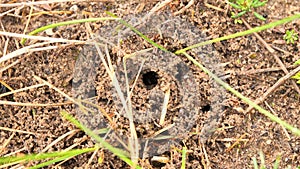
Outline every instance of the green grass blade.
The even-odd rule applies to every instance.
[[[114,147],[107,142],[96,134],[91,130],[85,126],[81,124],[81,123],[68,113],[64,110],[60,112],[65,119],[66,117],[66,119],[77,127],[84,131],[84,132],[90,136],[98,142],[104,147],[116,155],[122,160],[127,163],[127,164],[131,166],[135,166],[135,168],[140,169],[142,168],[133,163],[128,157],[129,156],[127,153],[120,149]]]
[[[54,159],[48,161],[37,165],[32,167],[29,168],[31,169],[36,169],[48,166],[54,164],[54,163],[62,161],[72,157],[74,157],[81,154],[86,153],[84,152],[82,153],[78,153],[70,154],[60,157],[58,157]]]
[[[26,161],[26,162],[39,160],[43,160],[49,158],[53,158],[57,157],[68,156],[85,153],[90,152],[92,152],[96,150],[96,148],[86,148],[84,149],[78,149],[67,151],[54,152],[50,153],[32,154],[27,155],[19,157],[4,157],[0,158],[0,165],[12,163],[18,162],[22,162]]]
[[[259,169],[257,161],[258,160],[254,157],[252,158],[253,164],[254,169]]]
[[[92,18],[84,19],[74,20],[62,22],[52,24],[41,27],[37,29],[36,29],[28,34],[29,35],[35,35],[40,32],[44,31],[51,28],[55,28],[56,27],[69,25],[82,23],[91,22],[101,21],[106,20],[117,20],[120,18],[112,17],[103,17],[101,18]],[[20,43],[23,45],[25,44],[26,40],[27,39],[23,38]]]
[[[264,155],[262,151],[259,152],[259,153],[261,164],[260,163],[261,168],[260,166],[261,169],[264,168],[265,168],[265,159]]]
[[[296,65],[300,65],[300,59],[298,60],[293,64]]]
[[[237,9],[241,10],[242,8],[242,7],[236,4],[231,2],[227,2],[229,5]]]
[[[246,13],[248,11],[244,11],[240,12],[237,14],[230,17],[235,19],[239,17],[240,17]]]
[[[258,2],[253,4],[254,9],[255,8],[263,6],[268,2],[266,1],[258,1]]]
[[[182,158],[181,169],[185,169],[186,167],[185,168],[186,164],[186,157],[187,151],[187,147],[183,147],[182,152]]]
[[[274,164],[273,169],[278,169],[279,167],[281,157],[279,156],[277,156]]]
[[[192,49],[195,48],[206,45],[225,40],[232,39],[237,37],[244,36],[250,34],[268,29],[273,27],[287,23],[295,20],[300,18],[300,13],[299,13],[297,14],[296,14],[278,21],[273,22],[259,27],[257,27],[244,31],[233,34],[232,34],[218,38],[207,41],[201,42],[197,44],[193,45],[183,49],[176,51],[175,54],[180,54],[184,52]]]
[[[169,51],[166,49],[162,46],[156,43],[150,39],[146,36],[131,25],[125,21],[121,19],[117,20],[122,24],[129,28],[138,35],[154,46],[164,51]],[[118,18],[117,16],[112,13],[108,12],[105,12],[109,15],[113,17]]]
[[[265,21],[267,19],[265,18],[261,15],[256,12],[253,12],[254,16],[259,19]]]

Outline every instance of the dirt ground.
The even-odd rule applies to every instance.
[[[212,104],[211,99],[215,94],[211,88],[208,76],[182,56],[180,57],[193,73],[197,90],[200,96],[197,120],[182,140],[166,151],[156,155],[170,159],[165,162],[156,162],[150,156],[138,162],[145,168],[181,168],[181,154],[178,150],[185,145],[188,150],[185,168],[253,168],[252,157],[259,158],[259,151],[264,152],[266,168],[272,168],[276,158],[280,156],[280,168],[296,168],[300,166],[300,138],[287,131],[282,127],[255,110],[244,112],[249,106],[227,91],[226,96],[222,103],[223,109],[216,113],[220,116],[217,125],[217,129],[208,139],[205,143],[201,143],[201,129],[205,126]],[[92,147],[95,143],[92,139],[69,122],[61,117],[60,110],[66,110],[77,117],[75,106],[69,103],[67,98],[47,86],[43,86],[0,98],[3,101],[10,101],[24,103],[39,103],[43,104],[60,103],[66,103],[59,106],[29,106],[11,105],[1,102],[0,109],[0,127],[26,131],[32,133],[23,133],[4,130],[0,129],[0,142],[3,146],[0,150],[0,156],[11,155],[18,155],[43,152],[61,151],[70,147],[79,148]],[[222,77],[228,84],[245,96],[255,100],[259,98],[285,74],[275,57],[279,58],[289,71],[296,67],[292,65],[299,57],[300,44],[299,40],[294,44],[286,44],[283,38],[285,30],[295,29],[300,34],[300,19],[290,23],[258,33],[275,51],[269,52],[254,34],[212,44],[220,65],[224,66]],[[40,83],[32,75],[39,76],[72,97],[75,81],[73,75],[78,57],[84,49],[85,45],[61,45],[57,43],[51,45],[59,47],[54,50],[49,50],[26,53],[2,63],[1,67],[1,80],[14,90],[38,84]],[[35,5],[31,12],[39,14],[31,16],[26,33],[48,24],[70,20],[107,16],[104,11],[109,11],[121,17],[136,14],[144,14],[158,4],[158,0],[148,2],[131,0],[125,1],[121,0],[116,2],[96,0],[92,2],[73,2],[53,3],[45,5]],[[243,24],[235,24],[230,15],[231,8],[223,1],[208,0],[204,2],[195,0],[192,5],[177,16],[195,27],[209,39],[220,37],[249,29]],[[295,127],[300,128],[300,114],[299,94],[292,83],[294,80],[289,79],[273,91],[260,105]],[[130,168],[127,164],[107,150],[101,150],[91,159],[92,153],[83,154],[70,159],[62,163],[53,164],[50,168]],[[300,11],[300,1],[271,0],[264,6],[255,10],[266,17],[267,21],[261,21],[249,13],[242,17],[250,26],[254,27],[284,18]],[[91,38],[91,33],[99,34],[99,30],[110,22],[98,22],[79,24],[58,27],[49,32],[38,33],[42,36],[87,41]],[[5,13],[15,7],[0,7],[0,21],[1,31],[23,34],[31,7],[18,6],[15,10]],[[142,72],[144,76],[150,76],[151,81],[146,81],[142,78],[137,81],[137,86],[133,91],[133,103],[135,109],[144,109],[141,105],[148,98],[138,97],[147,95],[149,91],[160,87],[165,88],[165,84],[173,79],[156,70],[157,74],[150,71],[150,75]],[[113,103],[114,98],[110,96],[108,83],[105,83],[106,73],[100,68],[97,73],[96,88],[97,103],[102,106],[110,114],[114,114],[116,107]],[[13,52],[21,48],[20,39],[1,35],[0,40],[0,55]],[[134,51],[152,47],[137,37],[129,37],[122,47],[128,54]],[[193,44],[193,40],[187,39],[188,44],[179,44],[173,39],[162,39],[154,35],[149,35],[151,39],[173,51]],[[177,85],[170,82],[171,90],[171,105],[168,111],[176,115],[179,111],[181,95]],[[190,1],[182,0],[175,0],[162,7],[158,12],[168,12],[173,14],[188,6]],[[145,125],[137,124],[137,131],[139,135],[150,135],[162,128],[152,125]],[[125,131],[125,136],[128,129],[126,118],[121,118],[117,125]],[[110,48],[113,64],[118,64],[120,59],[117,53]],[[67,136],[46,150],[47,146],[67,132]],[[20,168],[31,166],[39,162],[33,162],[16,166]],[[38,42],[34,40],[27,40],[26,45],[31,45]],[[2,69],[16,61],[20,61],[4,71]],[[166,122],[172,124],[171,116],[167,116]],[[98,162],[98,157],[104,157],[103,163]],[[9,91],[3,87],[2,93]],[[0,1],[0,3],[8,3],[11,1]],[[56,13],[49,11],[61,11]]]

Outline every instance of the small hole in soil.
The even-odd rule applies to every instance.
[[[205,105],[202,109],[203,112],[208,112],[211,108],[212,107],[208,104],[209,105]]]
[[[151,162],[151,163],[154,167],[161,168],[165,166],[166,164],[155,161]]]
[[[151,89],[155,87],[158,83],[158,79],[159,77],[157,73],[153,71],[149,71],[145,73],[142,76],[143,83],[144,83],[147,88],[147,89]]]
[[[156,161],[152,161],[151,159],[150,163],[153,167],[160,168],[164,167],[166,164],[167,163]],[[169,151],[165,152],[162,154],[158,156],[169,157],[171,156]]]
[[[5,93],[9,91],[8,88],[1,84],[0,87],[0,94],[1,94]]]

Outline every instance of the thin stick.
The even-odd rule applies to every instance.
[[[278,71],[282,71],[282,68],[280,67],[273,67],[273,68],[257,69],[244,71],[238,72],[234,72],[234,74],[241,75],[247,75],[260,73],[271,72]],[[293,69],[297,67],[295,65],[291,65],[286,68],[288,69]]]
[[[299,66],[284,76],[280,78],[277,82],[264,93],[262,97],[259,98],[254,101],[255,104],[259,104],[263,102],[267,97],[270,94],[277,88],[281,85],[292,76],[298,72],[300,71],[300,66]],[[251,111],[253,107],[251,106],[250,106],[246,109],[245,113],[247,113]]]
[[[264,41],[258,33],[254,32],[254,34],[259,40],[267,49],[272,55],[276,61],[282,69],[286,74],[289,74],[289,72],[279,57],[275,54],[275,50],[268,44]],[[300,90],[298,86],[295,81],[292,81],[292,84],[294,88],[298,93],[300,96]],[[248,29],[252,29],[252,28],[243,18],[242,20],[244,24],[245,24]],[[253,107],[252,106],[248,106],[250,107],[246,110],[246,114],[247,113],[253,109]],[[261,98],[258,98],[261,100],[260,103],[262,102]],[[265,92],[264,96],[266,94]],[[282,84],[281,82],[280,85]],[[270,94],[269,92],[268,94]]]
[[[207,3],[204,4],[204,5],[209,8],[211,8],[221,12],[225,12],[223,13],[227,12],[223,9],[212,5]]]
[[[275,48],[274,49],[289,55],[293,56],[295,55],[290,52],[282,49],[274,45],[270,45],[273,47],[271,48]]]
[[[274,53],[275,52],[273,48],[267,43],[266,44],[266,40],[265,42],[262,37],[256,32],[252,33],[257,37],[260,42],[266,47],[269,52]],[[241,21],[242,20],[244,24],[248,29],[252,29],[252,28],[242,17]]]

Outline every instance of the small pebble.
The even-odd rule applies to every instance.
[[[72,5],[74,6],[70,7],[70,10],[75,12],[79,11],[79,9],[77,5]]]

